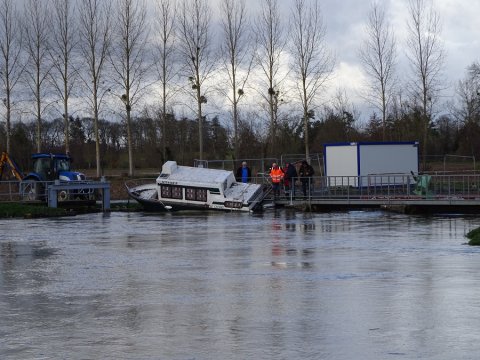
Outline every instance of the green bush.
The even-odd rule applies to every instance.
[[[466,237],[471,240],[467,243],[470,245],[475,246],[480,246],[480,227],[469,231],[466,235]]]

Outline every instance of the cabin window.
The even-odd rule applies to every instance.
[[[193,188],[186,188],[185,191],[185,196],[186,200],[195,200],[195,189]]]
[[[166,185],[162,185],[161,188],[161,197],[164,198],[170,198],[172,197],[171,186]]]
[[[206,202],[207,200],[207,189],[197,188],[186,188],[185,191],[185,198],[188,200],[195,201],[199,201]]]
[[[196,192],[196,200],[199,201],[206,202],[207,200],[207,190],[205,189],[197,189]]]
[[[182,187],[177,186],[163,185],[161,187],[161,197],[164,198],[183,199],[183,194]]]
[[[172,198],[177,199],[183,199],[183,192],[181,187],[177,186],[172,186]]]

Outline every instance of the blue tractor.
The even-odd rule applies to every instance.
[[[45,200],[46,183],[50,181],[83,181],[86,179],[83,173],[72,171],[71,168],[72,158],[67,154],[36,153],[32,154],[33,170],[22,178],[24,199],[29,200]],[[82,191],[68,192],[64,191],[58,194],[60,201],[71,200],[91,200],[94,196],[93,192],[89,191],[86,193]]]

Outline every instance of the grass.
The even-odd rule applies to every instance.
[[[469,240],[468,244],[472,246],[480,246],[480,227],[475,229],[474,229],[467,233],[466,236]]]
[[[93,206],[73,206],[73,209],[60,207],[56,208],[50,208],[43,204],[29,204],[0,202],[0,218],[37,218],[50,217],[69,216],[77,214],[96,212],[100,212],[101,208],[97,205]],[[110,211],[117,212],[134,212],[143,210],[142,206],[135,202],[128,203],[112,204],[111,205]]]
[[[0,218],[27,218],[48,217],[52,217],[65,216],[69,214],[68,210],[61,208],[50,208],[44,205],[30,205],[18,203],[0,203]]]

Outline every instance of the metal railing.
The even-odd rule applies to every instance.
[[[20,182],[17,180],[9,180],[7,181],[0,181],[0,201],[17,201],[21,200]]]
[[[305,159],[304,154],[282,154],[280,158],[270,157],[272,158],[243,158],[235,160],[230,159],[214,160],[201,160],[195,159],[193,167],[200,167],[235,171],[243,161],[246,161],[248,165],[251,169],[253,174],[257,174],[259,177],[265,171],[271,167],[274,162],[278,163],[280,166],[284,166],[287,162],[295,164],[299,167],[301,161]],[[318,175],[323,175],[323,154],[315,153],[310,155],[308,162],[318,171]]]
[[[448,199],[478,201],[480,206],[480,174],[456,174],[434,175],[426,174],[415,176],[407,174],[380,174],[365,176],[316,176],[305,179],[305,196],[303,191],[301,178],[297,178],[286,197],[284,188],[282,188],[281,197],[299,200],[358,199],[365,201],[382,199],[416,199],[435,200]],[[54,182],[43,182],[35,185],[40,185],[40,190],[33,191],[33,184],[27,182],[11,181],[0,181],[0,201],[11,201],[34,200],[39,197],[47,198],[47,189]],[[254,183],[269,185],[270,181],[268,173],[259,173],[250,181]],[[151,182],[155,179],[147,179]]]
[[[65,189],[62,188],[55,193],[58,201],[70,200],[70,197],[74,198],[79,198],[79,197],[91,199],[95,196],[95,190],[99,188],[98,183],[105,184],[105,179],[99,182],[87,181],[79,181],[61,182],[57,180],[55,181],[38,181],[26,180],[22,181],[14,180],[9,180],[7,181],[0,181],[0,201],[6,202],[7,201],[44,201],[48,202],[49,193],[49,189],[53,187],[62,185]],[[68,186],[64,184],[70,184]]]
[[[10,180],[6,181],[0,181],[0,201],[32,201],[42,199],[46,199],[48,185],[54,183],[51,181],[27,181]]]
[[[320,176],[303,179],[305,183],[305,193],[303,192],[302,179],[298,177],[293,187],[287,194],[283,193],[284,198],[297,199],[316,200],[352,199],[365,201],[383,199],[417,199],[433,200],[437,199],[474,200],[480,202],[480,175],[431,175],[425,174],[418,176],[403,174],[380,174],[365,176]]]

